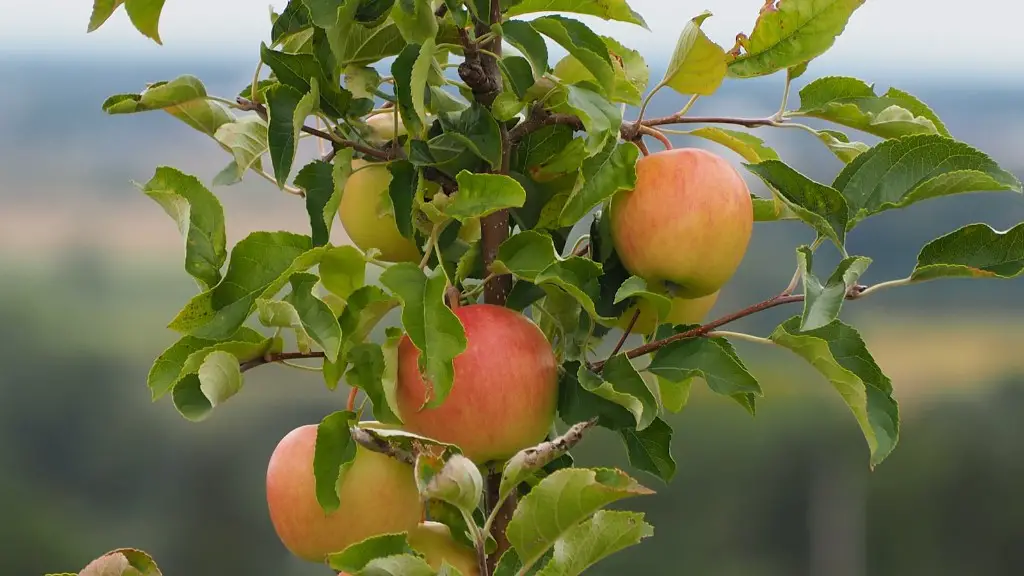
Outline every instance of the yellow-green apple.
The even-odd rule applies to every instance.
[[[267,501],[272,524],[285,547],[295,555],[311,562],[323,562],[327,554],[341,551],[351,545],[376,535],[409,531],[416,527],[422,519],[423,510],[412,467],[389,457],[357,446],[354,459],[338,484],[340,507],[330,514],[325,514],[316,499],[313,461],[317,432],[317,425],[306,425],[292,430],[279,442],[269,461],[266,482]],[[370,422],[360,424],[365,427],[384,426]]]
[[[702,149],[682,148],[652,154],[639,160],[636,166],[637,180],[634,190],[621,191],[614,196],[609,212],[613,244],[625,268],[649,282],[668,281],[677,285],[676,296],[695,299],[716,292],[731,279],[745,255],[753,229],[753,211],[749,190],[739,173],[722,157]]]
[[[418,247],[414,241],[400,234],[393,213],[382,213],[381,207],[389,193],[391,175],[385,163],[371,163],[361,159],[355,159],[352,163],[353,172],[346,182],[339,208],[339,218],[347,234],[354,244],[365,252],[374,247],[380,251],[379,259],[391,262],[418,262],[420,258]]]
[[[479,576],[479,562],[475,550],[455,541],[451,535],[450,529],[444,524],[428,521],[420,524],[408,534],[408,540],[410,547],[423,555],[427,563],[435,570],[439,570],[444,561],[460,571],[463,576]]]
[[[393,140],[398,137],[407,135],[407,131],[400,115],[396,115],[393,110],[384,112],[373,115],[367,118],[366,122],[371,130],[370,141],[376,144],[379,144]]]
[[[421,375],[419,367],[420,352],[406,335],[399,344],[397,399],[405,430],[444,442],[458,445],[467,457],[479,464],[507,459],[522,449],[542,442],[549,431],[554,418],[558,391],[557,362],[549,343],[539,328],[522,314],[507,308],[488,304],[476,304],[457,308],[455,312],[465,329],[467,348],[454,359],[454,382],[448,397],[436,408],[424,407],[431,390]]]
[[[715,292],[709,295],[692,299],[677,297],[671,299],[671,308],[669,314],[660,322],[675,325],[701,324],[718,299],[720,292]],[[645,300],[641,300],[636,304],[629,307],[618,319],[616,325],[621,329],[627,329],[638,307],[640,314],[630,333],[643,334],[652,334],[658,326],[657,316],[650,303]]]

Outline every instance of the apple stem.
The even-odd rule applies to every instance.
[[[446,289],[445,294],[446,303],[453,312],[457,311],[461,306],[461,293],[458,288],[453,285],[449,285]]]
[[[646,144],[642,139],[643,138],[639,138],[633,142],[639,148],[641,152],[645,157],[650,155],[650,152]]]
[[[651,136],[658,140],[662,143],[666,150],[671,150],[674,148],[671,142],[664,133],[657,129],[641,125],[638,132],[642,135],[646,135]]]
[[[359,389],[353,386],[350,390],[347,401],[346,410],[350,412],[355,411],[355,403],[358,395]]]

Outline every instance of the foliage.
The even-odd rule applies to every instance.
[[[181,338],[157,359],[147,381],[155,400],[169,393],[183,417],[200,421],[244,389],[244,372],[268,363],[317,358],[327,386],[333,390],[344,374],[353,389],[347,409],[322,421],[314,465],[318,500],[326,512],[340,505],[334,487],[354,455],[355,443],[413,464],[420,493],[457,537],[475,545],[484,573],[578,575],[597,561],[654,534],[640,513],[602,511],[611,502],[653,492],[622,470],[567,466],[564,456],[592,424],[618,432],[633,467],[667,482],[675,475],[671,427],[661,415],[682,409],[695,380],[755,413],[762,388],[731,342],[747,339],[788,348],[819,371],[839,391],[865,436],[874,468],[892,452],[899,439],[899,412],[890,382],[855,329],[839,319],[843,304],[885,289],[946,277],[1012,278],[1024,271],[1021,225],[1004,233],[976,223],[927,244],[908,277],[867,287],[857,283],[872,260],[847,253],[847,237],[864,218],[938,197],[973,192],[1022,191],[1021,183],[982,152],[956,140],[926,104],[895,87],[880,96],[864,81],[833,76],[809,82],[800,92],[801,107],[789,110],[790,87],[837,39],[863,0],[783,0],[766,2],[752,30],[727,51],[700,29],[710,13],[698,14],[684,26],[665,77],[649,91],[649,71],[640,53],[596,33],[570,14],[585,14],[647,26],[626,1],[444,0],[291,0],[281,14],[272,14],[271,43],[262,45],[254,79],[235,100],[210,95],[200,79],[187,75],[108,99],[102,109],[113,115],[162,110],[218,142],[231,159],[211,185],[163,166],[142,190],[174,219],[185,240],[185,268],[201,289],[168,325]],[[624,273],[606,222],[611,199],[638,186],[637,167],[648,135],[667,143],[663,126],[692,123],[805,129],[846,163],[832,184],[811,181],[750,132],[707,126],[686,133],[734,151],[767,186],[770,196],[753,198],[755,220],[799,219],[817,232],[818,240],[798,250],[794,283],[776,296],[700,326],[667,323],[669,285]],[[486,479],[458,447],[397,429],[362,428],[354,400],[362,389],[378,419],[400,425],[395,394],[400,337],[422,352],[419,370],[432,391],[423,406],[441,407],[452,393],[456,361],[467,346],[467,334],[453,309],[482,301],[523,311],[546,333],[559,363],[558,417],[573,428],[565,435],[519,453]],[[355,159],[387,163],[391,182],[375,213],[394,220],[398,233],[417,246],[419,262],[383,262],[375,247],[334,246],[329,238]],[[210,188],[234,183],[253,174],[305,199],[310,233],[254,232],[227,250],[223,208]],[[783,106],[771,117],[703,119],[686,115],[695,99],[714,95],[722,82],[786,72]],[[330,566],[356,574],[435,574],[401,533],[372,538],[329,556]],[[653,305],[660,326],[638,347],[623,350],[624,336],[605,360],[594,352],[630,304]],[[89,30],[97,29],[122,3],[138,30],[156,41],[163,0],[95,0]],[[735,319],[800,301],[805,307],[765,338],[717,330]],[[82,574],[160,574],[150,558],[134,551],[113,551]],[[691,98],[679,113],[666,118],[644,119],[650,98],[665,86]],[[871,148],[839,130],[816,130],[798,122],[808,116],[883,138]],[[813,268],[813,254],[827,239],[843,257],[828,275]],[[330,150],[304,167],[295,167],[298,147],[311,136]],[[370,341],[368,335],[396,307],[402,328],[389,328],[386,343]],[[551,67],[547,41],[565,47],[569,55]],[[625,121],[620,104],[640,104],[638,119]],[[367,283],[367,266],[385,268],[377,283]],[[592,231],[585,239],[572,236],[581,221]],[[284,332],[293,336],[297,351],[285,351]],[[394,56],[389,75],[373,67]],[[388,120],[382,130],[369,117]]]

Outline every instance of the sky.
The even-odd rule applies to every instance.
[[[1024,53],[1010,47],[1019,43],[1019,24],[1024,21],[1024,2],[1006,0],[869,0],[854,15],[845,33],[819,64],[829,68],[880,69],[927,75],[1005,77],[1024,78]],[[162,48],[135,32],[122,9],[96,33],[85,34],[93,0],[0,0],[0,53],[34,54],[62,57],[126,57],[167,58],[205,56],[215,51],[232,57],[253,55],[269,33],[268,5],[281,10],[287,0],[166,0],[161,24]],[[646,18],[651,31],[632,25],[582,17],[599,33],[617,36],[625,45],[637,48],[650,60],[669,55],[686,20],[708,9],[715,15],[703,25],[710,37],[728,49],[738,32],[750,31],[763,0],[629,0],[629,4]]]

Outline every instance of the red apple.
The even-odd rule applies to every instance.
[[[554,420],[558,389],[557,362],[549,343],[539,328],[523,315],[504,307],[484,304],[459,307],[455,312],[466,330],[467,349],[454,359],[454,383],[449,395],[438,408],[422,408],[431,391],[421,376],[418,364],[420,352],[406,335],[400,343],[397,392],[398,408],[406,430],[444,442],[458,445],[467,457],[479,464],[507,459],[522,449],[543,442]]]
[[[637,182],[634,190],[617,192],[609,210],[613,244],[626,270],[650,282],[667,281],[677,284],[676,296],[696,299],[716,292],[731,279],[745,255],[753,229],[753,211],[749,190],[739,173],[722,157],[702,149],[685,148],[654,153],[637,162]]]
[[[416,527],[421,520],[423,511],[412,467],[384,455],[357,446],[355,458],[339,483],[340,507],[331,514],[325,514],[316,499],[313,461],[317,431],[317,425],[306,425],[293,430],[280,441],[270,458],[266,481],[267,499],[271,520],[279,538],[289,551],[299,557],[312,562],[323,562],[327,554],[341,551],[350,545],[376,535],[408,531]],[[375,423],[363,423],[369,427]]]

